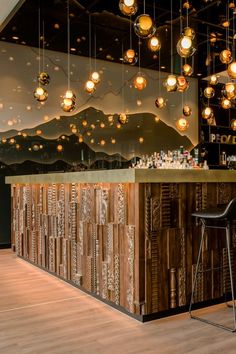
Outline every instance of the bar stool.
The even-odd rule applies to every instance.
[[[230,228],[232,221],[236,221],[236,198],[234,198],[227,205],[224,210],[208,211],[195,212],[191,215],[197,218],[200,218],[201,224],[201,238],[194,279],[189,309],[189,314],[192,319],[196,319],[209,324],[222,328],[231,332],[236,332],[236,311],[235,307],[234,286],[233,281],[232,266],[230,252]],[[210,228],[223,229],[226,231],[226,242],[228,261],[229,268],[230,280],[232,299],[233,319],[234,327],[232,328],[223,325],[200,317],[194,316],[192,313],[192,308],[197,279],[199,271],[199,267],[202,250],[203,243],[205,231],[206,228]]]

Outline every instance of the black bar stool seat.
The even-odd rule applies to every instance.
[[[193,284],[189,310],[190,317],[201,321],[224,329],[232,332],[236,332],[236,312],[235,305],[234,288],[233,279],[231,258],[230,251],[230,230],[232,222],[236,220],[236,198],[234,198],[225,207],[221,209],[198,211],[192,213],[192,216],[200,219],[202,228],[201,233],[201,238],[197,261],[195,274]],[[200,259],[201,258],[203,242],[206,228],[225,229],[227,252],[229,266],[230,280],[232,298],[233,320],[234,326],[233,328],[225,326],[224,325],[195,316],[192,313],[192,308],[199,269]]]

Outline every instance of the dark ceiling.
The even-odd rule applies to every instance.
[[[121,14],[119,7],[119,0],[70,0],[70,41],[71,53],[75,55],[90,56],[119,63],[122,56],[122,50],[130,48],[130,19]],[[30,46],[38,47],[39,36],[38,27],[38,21],[39,7],[41,12],[41,35],[44,23],[45,48],[56,51],[67,52],[67,0],[25,0],[22,5],[0,34],[1,40]],[[232,9],[228,10],[228,0],[188,0],[191,5],[188,17],[189,25],[194,28],[197,33],[196,37],[197,51],[194,57],[187,60],[190,64],[194,65],[194,75],[200,74],[205,75],[215,68],[218,72],[226,68],[220,64],[218,57],[219,52],[226,47],[226,30],[221,23],[223,18],[228,12],[228,16],[231,20],[231,24],[228,37],[232,39],[234,33],[232,19],[234,14]],[[176,74],[180,71],[181,61],[176,52],[176,45],[180,32],[180,19],[182,14],[184,28],[187,23],[187,10],[180,6],[187,1],[181,0],[173,0],[173,10],[171,15],[171,0],[145,0],[146,12],[155,18],[157,31],[160,36],[162,44],[160,55],[160,66],[166,71],[170,71],[171,55],[170,37],[171,29],[171,19],[172,17],[173,48],[173,63]],[[159,53],[153,54],[147,47],[147,40],[140,40],[140,63],[142,67],[157,70],[159,66]],[[139,38],[134,34],[132,25],[132,44],[138,53]],[[132,23],[138,14],[143,13],[144,1],[138,1],[139,8],[137,14],[131,18]],[[216,36],[216,42],[210,46],[208,40],[213,32]],[[211,65],[207,68],[205,63],[207,56],[214,59],[209,61]],[[91,28],[91,36],[88,35]]]

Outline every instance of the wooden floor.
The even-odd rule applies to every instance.
[[[195,320],[190,320],[187,314],[171,317],[142,324],[89,296],[58,279],[18,258],[9,250],[0,250],[0,354],[72,354],[132,354],[136,353],[149,354],[176,353],[174,354],[191,353],[201,354],[212,353],[217,354],[236,353],[236,333],[230,333]],[[222,319],[227,317],[230,310],[223,305],[219,305],[200,312],[214,318]]]

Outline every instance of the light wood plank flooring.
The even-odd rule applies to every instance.
[[[115,310],[73,287],[18,258],[9,250],[0,250],[0,354],[133,354],[137,353],[148,354],[181,353],[201,354],[216,353],[225,354],[236,353],[236,333],[229,333],[222,330],[194,320],[190,320],[187,314],[180,315],[150,322],[143,324]],[[219,305],[206,310],[201,310],[201,312],[218,319],[225,318],[230,310],[223,305]]]

